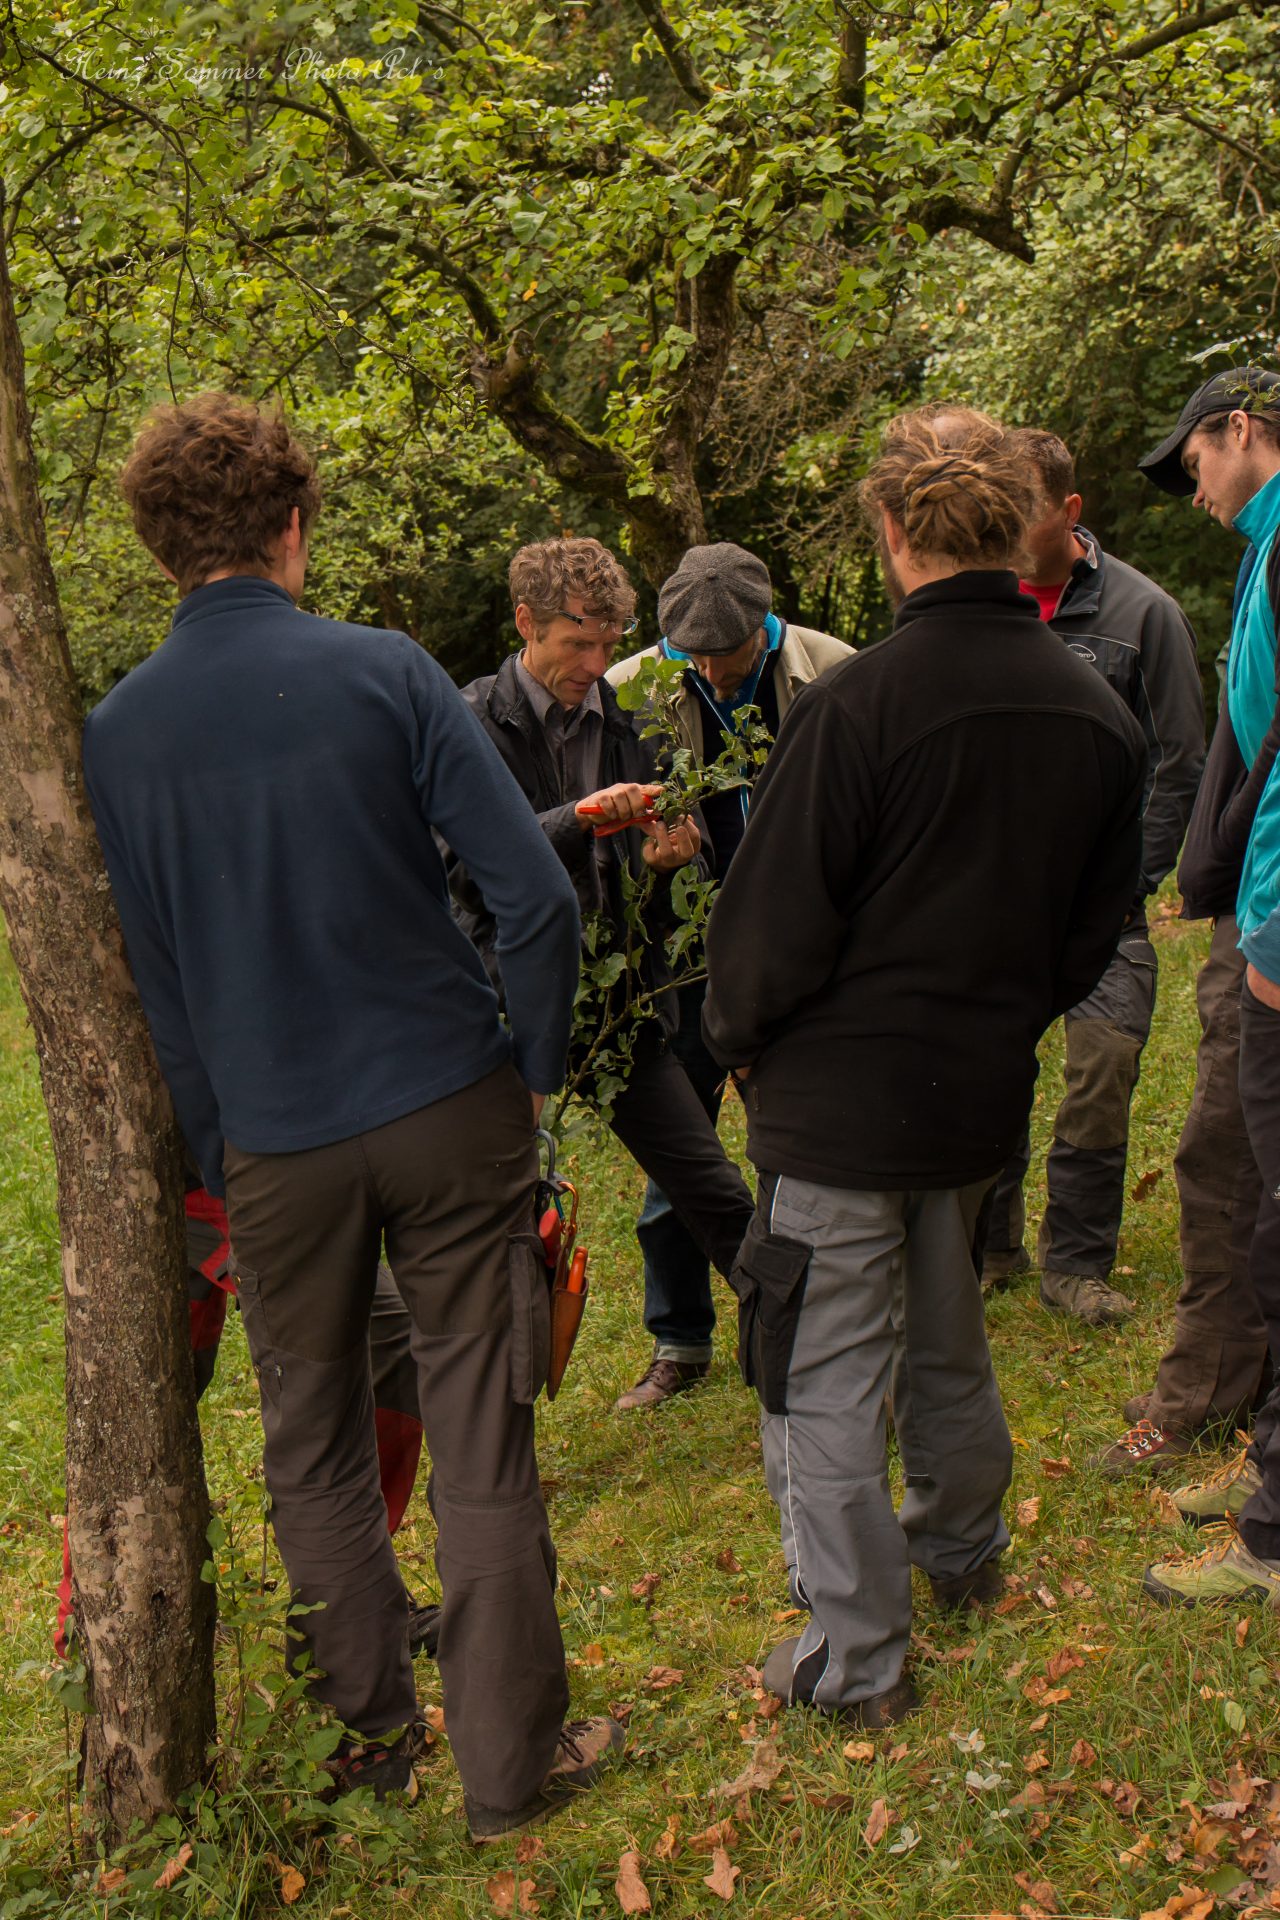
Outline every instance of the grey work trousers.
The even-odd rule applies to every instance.
[[[314,1690],[354,1730],[372,1737],[407,1723],[416,1710],[406,1598],[390,1540],[379,1480],[369,1354],[369,1322],[381,1241],[412,1322],[424,1430],[433,1468],[430,1492],[443,1606],[438,1663],[453,1752],[469,1798],[487,1808],[516,1809],[533,1797],[550,1766],[568,1702],[563,1650],[554,1602],[555,1564],[533,1451],[533,1401],[545,1378],[550,1306],[531,1214],[537,1164],[528,1093],[509,1065],[445,1099],[354,1138],[292,1154],[252,1154],[226,1147],[228,1209],[244,1324],[260,1387],[265,1474],[279,1550],[297,1600],[322,1609],[300,1617],[296,1628],[319,1673]]]
[[[762,1174],[759,1210],[733,1279],[748,1315],[753,1277],[770,1287],[769,1265],[781,1239],[811,1249],[788,1358],[784,1320],[766,1301],[757,1325],[755,1383],[764,1403],[761,1426],[766,1481],[780,1512],[783,1545],[794,1601],[812,1614],[797,1647],[793,1681],[798,1695],[835,1710],[891,1688],[901,1676],[911,1628],[911,1565],[942,1578],[970,1573],[1010,1544],[1000,1509],[1012,1476],[1012,1446],[987,1345],[981,1292],[973,1254],[975,1227],[990,1180],[958,1190],[887,1192],[842,1189]],[[886,1397],[890,1392],[907,1489],[895,1514],[886,1467]]]

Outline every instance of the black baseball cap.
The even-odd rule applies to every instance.
[[[1275,408],[1280,411],[1280,375],[1247,364],[1215,375],[1198,388],[1185,405],[1171,434],[1137,463],[1140,470],[1163,491],[1180,496],[1192,496],[1197,488],[1181,463],[1181,449],[1194,428],[1207,418],[1240,409],[1247,412]]]

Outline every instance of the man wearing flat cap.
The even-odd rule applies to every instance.
[[[619,661],[606,676],[615,687],[635,675],[646,658],[673,659],[686,667],[676,703],[680,740],[699,760],[716,758],[731,740],[741,715],[752,706],[772,738],[799,690],[850,655],[853,649],[827,634],[787,623],[772,611],[771,577],[763,561],[735,543],[720,542],[692,547],[659,593],[659,617],[664,637],[657,647]],[[647,1374],[617,1402],[620,1410],[657,1404],[703,1379],[709,1368],[715,1319],[708,1262],[659,1187],[651,1179],[636,1229],[645,1265],[645,1324],[656,1342]],[[726,1075],[707,1051],[701,1035],[702,982],[680,990],[679,1023],[673,1047],[713,1123],[717,1118]],[[701,805],[715,876],[722,880],[744,832],[750,796],[746,786],[707,796]]]

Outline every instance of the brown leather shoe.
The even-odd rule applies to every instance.
[[[932,1594],[936,1605],[946,1611],[956,1611],[985,1604],[1000,1599],[1004,1592],[1003,1578],[1000,1568],[1000,1554],[991,1557],[969,1573],[950,1577],[929,1577]]]
[[[685,1363],[655,1356],[640,1379],[615,1401],[614,1411],[622,1411],[654,1407],[693,1387],[706,1378],[710,1369],[710,1362]]]
[[[892,1726],[920,1709],[920,1699],[910,1679],[904,1674],[888,1689],[841,1707],[815,1706],[810,1694],[796,1688],[794,1677],[795,1653],[800,1636],[792,1636],[773,1648],[762,1668],[762,1684],[786,1705],[808,1707],[848,1727],[872,1729]]]
[[[1125,1402],[1121,1410],[1124,1417],[1132,1426],[1147,1418],[1151,1402],[1154,1396],[1154,1389],[1149,1389],[1134,1396]]]
[[[556,1757],[537,1795],[522,1808],[511,1810],[487,1808],[464,1794],[464,1807],[471,1839],[478,1844],[494,1843],[508,1834],[537,1823],[578,1794],[593,1786],[609,1766],[620,1757],[626,1738],[622,1725],[610,1717],[601,1717],[564,1724],[558,1739]]]

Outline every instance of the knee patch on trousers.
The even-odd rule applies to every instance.
[[[1066,1022],[1066,1093],[1055,1120],[1055,1137],[1076,1148],[1095,1150],[1122,1147],[1127,1143],[1129,1106],[1138,1075],[1143,1042],[1101,1020],[1079,1018]]]

